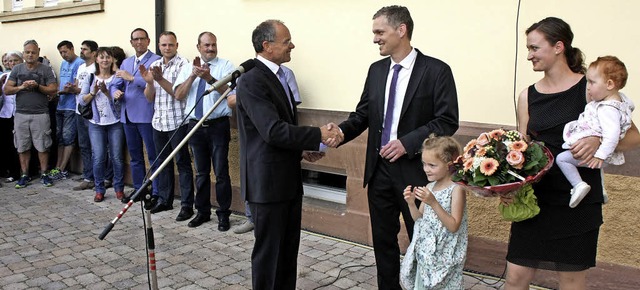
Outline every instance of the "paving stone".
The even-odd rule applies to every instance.
[[[88,285],[99,282],[101,279],[100,277],[93,273],[85,273],[87,274],[82,274],[76,277],[76,279],[80,284],[84,285]]]
[[[26,289],[30,287],[24,283],[13,283],[5,286],[3,286],[3,289],[8,289],[14,290]]]
[[[93,193],[87,192],[81,194],[68,190],[76,184],[69,179],[56,182],[55,186],[47,188],[32,186],[19,190],[5,186],[2,191],[3,211],[0,226],[0,289],[100,289],[125,289],[148,290],[146,246],[142,217],[137,203],[124,215],[104,240],[97,238],[104,228],[124,206],[113,197],[113,191],[109,190],[103,203],[93,203]],[[238,234],[217,231],[217,222],[213,221],[195,229],[187,227],[186,222],[175,222],[176,210],[152,215],[155,243],[157,283],[160,289],[223,289],[228,290],[251,289],[251,256],[254,240],[253,234]],[[315,289],[326,284],[321,290],[338,289],[377,289],[376,267],[356,267],[339,270],[350,265],[370,265],[375,262],[373,251],[370,247],[302,231],[298,258],[297,289]],[[496,289],[475,278],[465,275],[465,285],[468,290]],[[232,226],[240,225],[246,220],[244,216],[231,215]],[[487,283],[494,281],[488,277]]]
[[[57,281],[55,282],[49,283],[45,285],[42,286],[42,289],[49,290],[56,290],[67,289],[68,287],[66,284],[61,281]]]

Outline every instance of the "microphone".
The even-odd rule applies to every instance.
[[[214,83],[211,88],[205,91],[202,96],[210,94],[210,93],[231,81],[237,79],[241,74],[246,72],[250,70],[255,67],[255,59],[249,59],[241,64],[235,71],[231,73],[219,80]]]

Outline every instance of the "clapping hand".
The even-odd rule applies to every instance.
[[[58,92],[60,94],[73,93],[75,86],[73,83],[67,82],[63,87],[63,89]]]
[[[322,137],[322,141],[326,146],[330,147],[335,148],[344,141],[344,135],[338,126],[334,123],[330,123],[322,127],[321,126]]]
[[[107,88],[106,83],[105,81],[97,81],[96,84],[97,85],[99,90],[105,95],[108,96],[109,94],[109,92]]]
[[[416,199],[417,199],[431,206],[436,201],[435,197],[429,189],[425,186],[421,187],[415,187],[414,192]]]
[[[154,79],[153,72],[152,74],[151,70],[146,69],[144,66],[140,66],[139,70],[142,77],[145,81],[146,83],[151,84],[153,83]]]
[[[119,77],[127,81],[132,81],[134,80],[134,76],[129,73],[128,71],[120,69],[118,69],[115,74],[116,77]]]
[[[407,186],[403,192],[403,195],[406,202],[411,205],[416,203],[415,202],[416,197],[413,188],[414,187],[410,185],[408,186]]]
[[[31,89],[36,88],[38,87],[38,83],[34,80],[27,80],[23,82],[22,85],[25,89]]]
[[[206,63],[202,64],[200,57],[195,57],[193,62],[192,65],[193,65],[192,76],[207,80],[210,79],[207,77],[211,75],[210,74],[208,63]]]
[[[163,79],[163,74],[162,70],[160,66],[155,66],[150,68],[153,78],[155,81],[159,81]]]

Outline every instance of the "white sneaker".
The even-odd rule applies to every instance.
[[[591,186],[589,185],[585,182],[581,182],[578,184],[572,189],[570,202],[569,205],[571,208],[575,208],[583,199],[591,189]]]
[[[609,198],[607,193],[603,191],[603,204],[607,204],[609,202]]]
[[[254,225],[251,221],[247,220],[246,222],[241,225],[235,228],[234,228],[233,232],[236,234],[241,234],[249,232],[253,230],[254,229]]]

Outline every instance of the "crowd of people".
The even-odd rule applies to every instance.
[[[219,206],[217,211],[219,231],[228,231],[230,223],[231,186],[227,159],[230,137],[229,118],[232,112],[225,100],[209,117],[203,115],[220,97],[226,87],[218,89],[197,102],[198,97],[216,81],[234,70],[231,62],[218,58],[216,38],[212,32],[203,32],[198,38],[197,46],[201,55],[191,62],[177,53],[178,43],[175,33],[168,31],[159,36],[160,57],[148,49],[150,42],[147,31],[141,28],[132,30],[130,42],[136,54],[127,58],[121,47],[100,46],[93,40],[82,41],[79,57],[72,42],[65,40],[56,45],[62,59],[59,71],[52,68],[46,58],[40,56],[40,45],[34,40],[26,40],[21,51],[9,51],[2,56],[4,70],[2,76],[3,93],[0,120],[4,139],[2,147],[9,157],[0,170],[6,182],[15,182],[16,189],[32,186],[32,178],[38,177],[44,187],[53,186],[55,181],[69,178],[68,165],[77,143],[82,163],[82,176],[73,190],[94,190],[94,202],[103,202],[108,187],[112,187],[116,198],[125,202],[129,199],[124,191],[124,145],[131,157],[130,165],[135,193],[142,186],[147,174],[146,161],[154,171],[185,136],[188,129],[202,118],[207,117],[200,132],[190,142],[196,165],[196,179],[195,196],[190,152],[185,145],[176,156],[181,202],[181,209],[175,220],[184,222],[194,215],[194,205],[197,213],[187,226],[196,227],[209,220],[211,214],[210,189],[210,163],[206,160],[212,161],[216,178],[216,196]],[[172,209],[174,194],[174,169],[172,161],[153,182],[149,190],[157,201],[151,212],[156,213]],[[197,104],[194,113],[186,114]]]
[[[451,68],[442,61],[426,55],[411,45],[413,21],[407,7],[387,6],[373,14],[373,40],[383,58],[370,66],[360,101],[345,121],[317,127],[299,125],[297,107],[301,100],[293,72],[282,64],[290,61],[294,45],[288,27],[278,19],[261,22],[251,34],[256,56],[252,68],[239,79],[237,88],[214,109],[214,105],[230,86],[211,86],[236,69],[231,62],[218,56],[216,35],[205,30],[197,38],[198,57],[192,60],[179,56],[177,36],[169,31],[159,34],[160,56],[150,51],[148,32],[138,27],[131,32],[130,42],[136,54],[127,58],[118,47],[100,47],[92,40],[83,41],[78,58],[70,41],[61,41],[57,47],[63,60],[57,81],[54,70],[40,59],[38,42],[26,40],[22,52],[10,51],[1,57],[6,71],[2,76],[4,102],[0,116],[3,152],[15,153],[0,171],[20,189],[31,184],[30,158],[37,155],[41,183],[46,187],[68,176],[67,166],[77,139],[83,166],[82,180],[73,190],[95,190],[94,202],[103,201],[108,187],[113,187],[117,199],[126,200],[123,181],[125,141],[131,158],[130,167],[135,190],[142,188],[147,172],[144,150],[154,171],[197,123],[205,119],[189,140],[191,154],[185,146],[175,154],[181,207],[176,219],[196,228],[212,219],[210,172],[214,169],[218,230],[228,231],[231,199],[228,157],[232,109],[236,109],[240,148],[240,186],[248,220],[237,232],[254,230],[255,242],[251,257],[253,289],[295,289],[302,206],[301,159],[314,162],[325,156],[327,147],[339,147],[368,130],[363,186],[368,186],[368,198],[379,289],[444,289],[463,289],[462,271],[466,257],[467,239],[466,191],[451,181],[451,165],[461,153],[460,146],[452,137],[459,125],[457,92]],[[601,164],[613,153],[640,146],[640,135],[628,116],[621,131],[603,133],[593,112],[589,124],[597,128],[569,141],[563,139],[565,124],[579,118],[587,102],[627,103],[607,115],[629,115],[634,105],[619,91],[627,79],[612,76],[603,63],[614,62],[620,71],[619,59],[600,59],[586,71],[582,51],[572,46],[573,34],[566,21],[549,16],[526,30],[528,59],[544,77],[521,93],[518,102],[518,127],[522,134],[545,143],[556,156],[567,148],[574,166],[584,163],[588,167],[577,167],[577,181],[569,182],[556,165],[534,187],[541,210],[539,216],[512,224],[507,259],[506,289],[527,289],[538,268],[557,271],[561,289],[586,289],[586,270],[594,266],[604,197]],[[175,173],[172,161],[148,189],[158,201],[150,212],[155,213],[173,209]],[[398,237],[402,215],[411,244],[401,264]],[[599,149],[602,135],[615,138],[604,155]],[[50,166],[49,153],[58,146],[55,166]],[[577,188],[583,178],[591,187],[587,190]],[[503,195],[500,201],[508,205],[513,199]],[[190,163],[193,156],[196,180]]]

